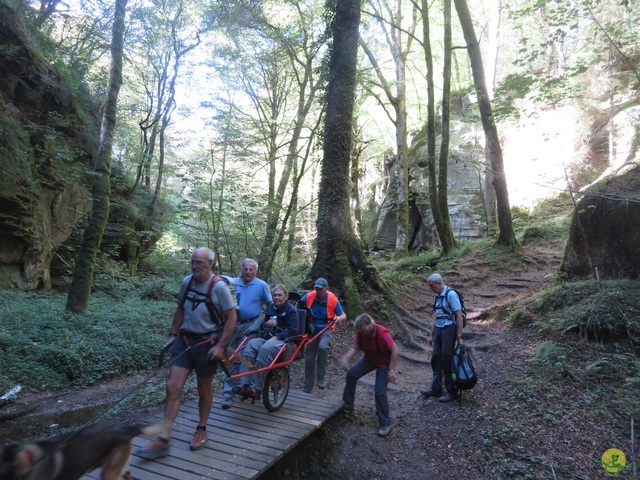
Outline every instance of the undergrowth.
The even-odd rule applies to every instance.
[[[634,351],[640,348],[640,323],[638,316],[640,309],[640,285],[637,280],[617,279],[597,281],[588,280],[552,283],[535,297],[524,304],[512,318],[514,323],[531,325],[546,336],[555,337],[570,333],[577,334],[579,338],[583,338],[605,344],[620,342],[629,344],[629,348]]]
[[[86,313],[77,315],[65,311],[66,296],[54,293],[37,294],[12,290],[0,292],[0,350],[2,357],[2,364],[0,368],[0,392],[17,384],[45,391],[51,389],[72,386],[86,386],[99,380],[148,371],[158,364],[158,346],[163,344],[176,306],[175,301],[159,300],[143,300],[140,295],[146,289],[136,288],[128,290],[119,290],[117,298],[100,291],[92,294],[90,308]]]

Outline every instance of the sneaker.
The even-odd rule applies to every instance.
[[[261,390],[248,386],[247,385],[244,389],[243,394],[245,397],[257,400],[260,400],[261,396]]]
[[[244,390],[244,386],[237,385],[239,386],[234,386],[231,391],[234,395],[242,395],[242,394]]]
[[[224,397],[221,403],[221,408],[226,410],[231,408],[232,406],[233,401],[233,397]]]
[[[343,405],[342,410],[347,413],[353,413],[354,411],[354,404],[352,403],[348,404],[346,403],[344,404]]]
[[[312,389],[308,388],[303,388],[303,392],[309,394],[313,393],[312,392]]]
[[[320,389],[324,389],[326,388],[326,384],[324,379],[320,380],[319,378],[317,382],[317,387]]]
[[[152,460],[158,458],[167,456],[169,453],[169,440],[159,437],[145,446],[136,450],[134,454],[146,460]]]
[[[425,390],[420,390],[420,394],[427,398],[434,396],[435,397],[440,397],[442,393],[443,392],[431,389],[427,389]]]
[[[438,401],[442,403],[445,403],[453,401],[456,397],[455,395],[449,392],[446,393],[438,398]]]
[[[378,436],[382,437],[386,437],[390,432],[392,428],[391,425],[386,425],[388,426],[381,427],[378,432]]]
[[[190,450],[196,451],[202,448],[205,444],[208,438],[207,434],[206,427],[197,426],[195,431],[194,438],[190,445]]]

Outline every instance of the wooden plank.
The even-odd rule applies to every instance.
[[[342,407],[342,402],[322,400],[312,395],[296,391],[290,391],[287,400],[278,412],[268,412],[261,402],[252,403],[234,401],[232,409],[222,410],[219,401],[215,403],[207,423],[208,441],[202,449],[194,452],[188,449],[198,421],[197,402],[191,402],[182,406],[172,432],[169,456],[152,461],[147,461],[134,455],[131,461],[131,469],[133,477],[140,480],[191,480],[204,478],[238,480],[255,479],[316,430]],[[146,445],[150,440],[137,436],[133,441],[134,449]],[[85,476],[82,480],[99,479],[99,469]],[[160,413],[150,421],[163,420]]]

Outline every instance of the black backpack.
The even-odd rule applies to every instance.
[[[235,289],[235,282],[230,277],[224,276],[214,276],[209,282],[206,293],[204,296],[204,301],[207,309],[213,322],[219,326],[223,327],[225,323],[225,318],[223,314],[219,309],[211,300],[211,293],[215,285],[218,281],[222,281],[228,285],[229,287],[236,305],[238,304]],[[189,293],[190,292],[197,296],[203,296],[203,294],[193,289],[194,278],[192,276],[189,281],[183,298],[180,304],[183,308]]]
[[[469,354],[469,349],[463,344],[457,346],[454,352],[452,363],[452,379],[455,387],[460,391],[473,389],[472,388],[476,385],[478,378],[477,374],[475,372],[472,361]]]
[[[312,337],[315,331],[316,327],[316,321],[314,317],[310,308],[303,302],[301,302],[302,295],[298,292],[294,291],[290,291],[288,301],[294,305],[298,309],[306,311],[305,333],[310,337]]]
[[[455,289],[447,286],[447,289],[445,299],[442,303],[441,307],[448,315],[453,316],[455,312],[449,311],[446,305],[449,305],[448,297],[450,292],[454,292],[458,295],[461,307],[461,311],[463,319],[463,328],[466,327],[467,321],[467,313],[462,293]],[[435,313],[436,308],[436,304],[437,296],[434,300],[433,309]]]

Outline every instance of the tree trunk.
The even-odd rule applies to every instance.
[[[432,52],[430,40],[429,9],[427,0],[422,0],[423,34],[423,43],[427,68],[426,74],[427,84],[427,166],[429,177],[429,194],[431,209],[436,230],[439,235],[443,228],[443,222],[440,205],[440,198],[438,194],[438,190],[436,160],[436,139],[435,116],[435,89],[433,75],[433,67]]]
[[[476,90],[481,118],[487,146],[491,160],[491,167],[494,173],[493,184],[496,196],[499,234],[497,244],[505,246],[517,246],[517,241],[514,232],[505,173],[501,148],[486,84],[481,54],[466,0],[454,0],[455,5],[461,25],[466,43]]]
[[[374,13],[386,34],[387,42],[394,62],[396,78],[393,83],[387,81],[373,53],[364,42],[360,42],[371,63],[389,102],[393,106],[395,116],[393,120],[396,137],[396,155],[394,172],[396,201],[396,236],[395,251],[402,254],[408,254],[409,232],[409,174],[407,128],[406,89],[406,63],[411,47],[417,22],[417,16],[414,11],[411,24],[406,30],[402,28],[403,12],[403,2],[399,0],[392,6],[385,0],[379,8],[373,3]],[[406,45],[403,45],[403,33],[406,33]],[[395,84],[395,94],[391,89]],[[385,12],[389,18],[384,20]]]
[[[84,237],[77,256],[72,284],[68,296],[66,308],[72,312],[81,313],[87,309],[92,283],[96,257],[108,218],[109,208],[112,143],[116,125],[117,106],[119,91],[122,84],[122,71],[126,5],[128,0],[116,0],[111,49],[112,57],[108,87],[100,134],[100,140],[92,186],[93,208],[88,224],[84,232]]]
[[[451,57],[452,53],[451,28],[451,0],[444,0],[444,51],[442,109],[442,130],[438,177],[438,192],[441,222],[441,230],[439,234],[444,255],[450,254],[453,249],[457,248],[457,242],[452,230],[450,216],[448,206],[448,170],[450,135],[450,102],[451,80]]]
[[[349,168],[351,155],[353,128],[353,113],[355,98],[357,55],[361,0],[336,0],[335,5],[335,15],[332,26],[333,46],[330,59],[325,126],[324,151],[318,201],[317,240],[317,253],[310,277],[324,276],[344,301],[351,317],[361,312],[363,308],[354,278],[356,271],[363,275],[365,282],[375,271],[368,263],[354,234],[349,207]]]

